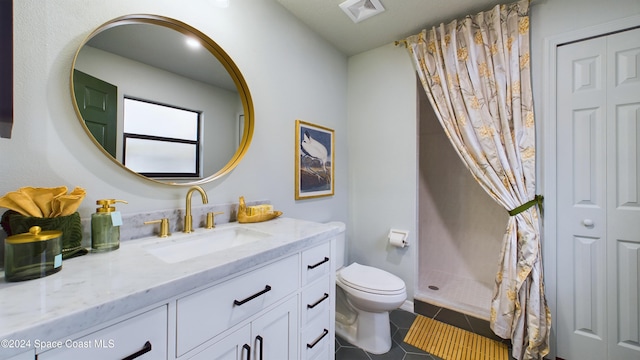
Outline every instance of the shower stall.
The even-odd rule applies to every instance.
[[[418,85],[419,102],[418,137],[419,160],[418,221],[419,238],[417,267],[418,271],[415,295],[416,300],[489,321],[491,303],[502,243],[508,217],[507,212],[487,195],[461,161],[443,130],[423,89]]]

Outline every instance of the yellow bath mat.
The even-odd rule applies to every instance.
[[[508,360],[508,349],[507,345],[450,325],[419,315],[418,314],[404,340],[404,342],[446,360]]]

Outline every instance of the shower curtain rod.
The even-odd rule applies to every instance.
[[[408,44],[406,40],[406,38],[398,40],[396,40],[394,41],[394,45],[397,46],[403,46],[406,48]],[[543,2],[545,2],[548,0],[529,0],[529,5],[531,6],[539,4]],[[466,16],[470,16],[472,15],[468,15]],[[513,1],[516,2],[518,1]]]

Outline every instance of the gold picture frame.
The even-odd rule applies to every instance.
[[[329,128],[300,120],[296,120],[295,144],[296,148],[295,153],[295,200],[315,198],[334,195],[335,171],[335,137],[334,130]]]

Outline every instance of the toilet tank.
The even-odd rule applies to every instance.
[[[346,265],[346,225],[341,222],[331,222],[327,225],[332,225],[338,227],[340,230],[339,234],[336,235],[336,269],[339,269]]]

